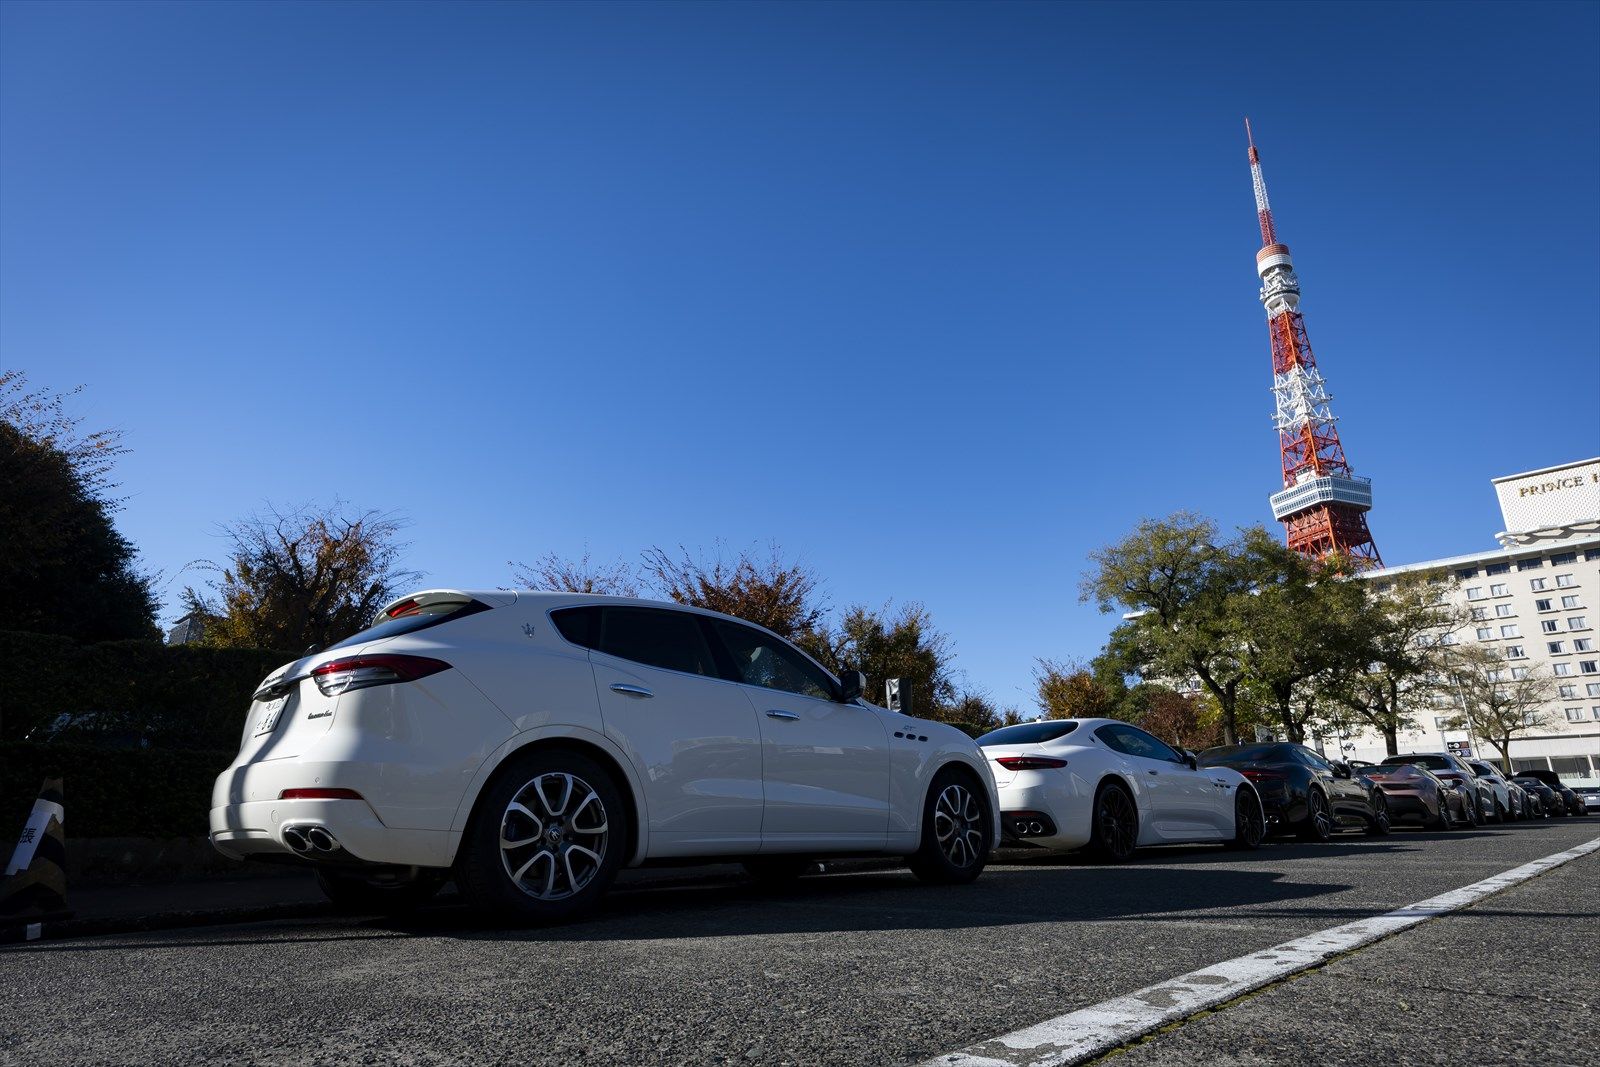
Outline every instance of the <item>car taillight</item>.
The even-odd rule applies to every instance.
[[[306,799],[318,799],[322,800],[343,799],[359,800],[364,798],[356,790],[344,788],[289,788],[281,791],[279,800]]]
[[[1005,756],[996,758],[997,763],[1010,770],[1049,769],[1059,768],[1067,766],[1067,761],[1063,759],[1040,756]]]
[[[323,696],[331,696],[357,689],[416,680],[451,668],[450,664],[432,658],[404,655],[369,655],[335,660],[314,668],[311,675]]]
[[[1244,769],[1239,772],[1252,781],[1277,781],[1284,780],[1286,776],[1280,773],[1276,772],[1253,769]]]

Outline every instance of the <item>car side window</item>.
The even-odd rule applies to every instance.
[[[1312,750],[1297,747],[1296,753],[1304,763],[1316,770],[1330,775],[1334,772],[1332,766],[1322,757]]]
[[[1176,751],[1145,732],[1134,727],[1121,725],[1107,725],[1096,731],[1096,736],[1116,751],[1129,755],[1181,764],[1184,760]]]
[[[832,680],[802,655],[780,640],[749,627],[713,619],[713,628],[724,644],[733,660],[741,683],[797,694],[823,700],[834,701],[838,698]]]
[[[601,613],[598,651],[653,667],[712,677],[718,677],[715,661],[695,616],[686,613],[660,609],[621,607],[607,607]]]
[[[567,641],[584,648],[597,648],[599,630],[600,608],[594,605],[561,609],[551,612],[551,619],[559,634]]]

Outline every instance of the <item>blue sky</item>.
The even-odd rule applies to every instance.
[[[0,363],[56,390],[86,384],[77,412],[126,434],[121,528],[164,575],[169,619],[189,560],[221,554],[216,525],[274,503],[343,499],[410,518],[408,561],[437,585],[495,586],[543,552],[633,559],[646,546],[781,545],[819,570],[833,605],[922,600],[953,639],[968,685],[1029,708],[1033,657],[1092,656],[1113,621],[1076,599],[1086,553],[1148,516],[1191,507],[1230,526],[1271,521],[1265,497],[1279,487],[1266,330],[1255,292],[1256,233],[1241,118],[1252,116],[1279,224],[1301,274],[1307,323],[1355,469],[1376,481],[1371,525],[1385,559],[1396,564],[1488,548],[1499,523],[1489,478],[1600,453],[1600,8],[1593,4],[1257,5],[34,5],[0,5]]]

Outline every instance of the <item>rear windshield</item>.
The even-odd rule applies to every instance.
[[[1045,720],[1014,725],[1000,728],[980,736],[976,742],[981,746],[1028,744],[1037,744],[1057,739],[1073,732],[1079,726],[1075,720]]]
[[[1286,758],[1281,745],[1268,745],[1238,746],[1223,746],[1205,750],[1199,754],[1198,761],[1201,766],[1216,766],[1244,762],[1261,762],[1282,761]]]
[[[1433,770],[1455,770],[1454,766],[1446,757],[1435,755],[1415,755],[1413,756],[1395,756],[1386,758],[1383,762],[1387,765],[1411,764]]]
[[[327,647],[326,651],[364,644],[422,630],[456,618],[487,610],[489,606],[473,600],[449,600],[420,605],[412,601],[403,601],[379,616],[370,627]]]

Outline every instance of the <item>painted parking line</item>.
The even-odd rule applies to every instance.
[[[924,1061],[921,1067],[1065,1067],[1094,1058],[1160,1028],[1353,950],[1435,917],[1452,912],[1600,849],[1600,837],[1579,846],[1539,859],[1487,879],[1384,914],[1349,923],[1195,971],[1140,990]]]

